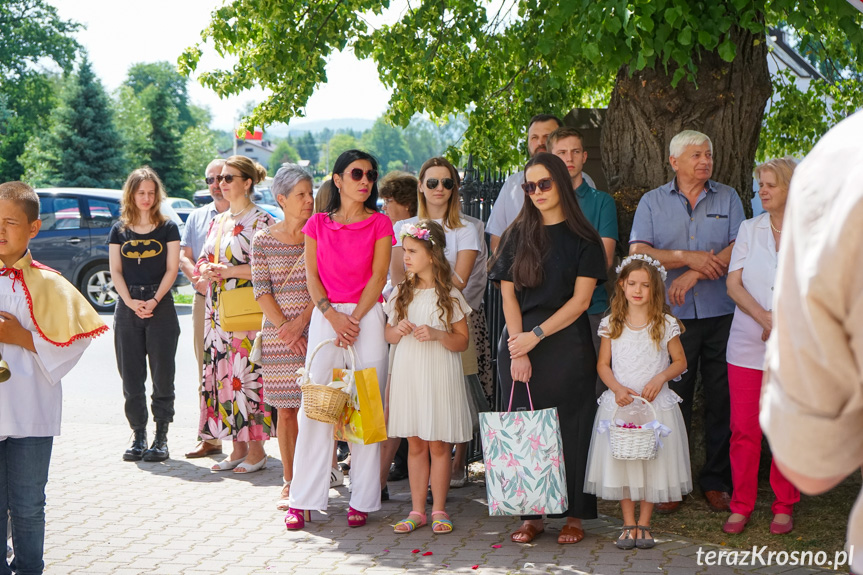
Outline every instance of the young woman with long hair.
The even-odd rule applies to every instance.
[[[519,216],[504,233],[501,244],[490,265],[489,278],[500,283],[506,327],[499,343],[499,372],[505,396],[515,384],[516,406],[528,406],[526,384],[530,385],[535,409],[556,407],[559,415],[566,471],[569,506],[558,543],[576,543],[584,537],[581,520],[597,517],[596,497],[583,493],[584,476],[595,411],[596,356],[586,313],[595,286],[606,279],[606,265],[601,240],[578,206],[566,166],[560,158],[548,153],[538,153],[526,164],[523,188],[530,201],[526,201]],[[511,535],[514,542],[528,543],[544,530],[541,516],[525,516],[523,525]]]
[[[120,218],[111,229],[109,236],[109,264],[115,288],[120,297],[115,310],[114,334],[117,363],[123,382],[126,416],[134,434],[132,446],[122,455],[125,461],[162,461],[168,459],[167,431],[174,414],[174,392],[175,356],[180,329],[171,291],[179,269],[180,235],[178,225],[164,216],[159,209],[166,196],[161,180],[154,170],[145,166],[134,171],[128,176],[123,189]],[[153,385],[151,407],[156,426],[156,435],[150,448],[146,449],[147,404],[145,387],[148,361]]]

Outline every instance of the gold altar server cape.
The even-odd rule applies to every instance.
[[[56,346],[67,346],[78,339],[95,337],[106,332],[108,327],[78,290],[56,271],[33,260],[29,250],[26,254],[12,266],[0,269],[0,275],[10,276],[13,291],[18,279],[25,293],[31,318],[39,334],[43,339]]]

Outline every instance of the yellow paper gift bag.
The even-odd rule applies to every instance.
[[[336,440],[362,444],[371,444],[383,441],[387,438],[383,406],[375,367],[353,371],[354,386],[349,392],[351,397],[339,422],[334,425],[334,436]],[[344,381],[348,371],[341,369],[333,369],[333,381]]]

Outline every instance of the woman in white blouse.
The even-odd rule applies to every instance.
[[[772,329],[772,303],[785,206],[790,182],[796,163],[789,157],[769,161],[755,168],[755,176],[759,183],[759,195],[766,212],[742,223],[733,250],[726,283],[728,294],[737,305],[734,315],[727,347],[728,376],[730,393],[732,434],[730,447],[733,487],[733,494],[730,506],[732,513],[723,526],[723,531],[733,534],[743,532],[756,503],[762,434],[758,419],[766,342]],[[771,508],[774,515],[769,532],[777,534],[789,533],[793,528],[792,513],[794,504],[800,500],[800,493],[781,473],[773,461],[771,465],[770,482],[776,498]]]

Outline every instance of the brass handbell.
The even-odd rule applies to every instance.
[[[6,361],[2,359],[2,356],[0,356],[0,383],[7,381],[11,376],[11,371]]]

